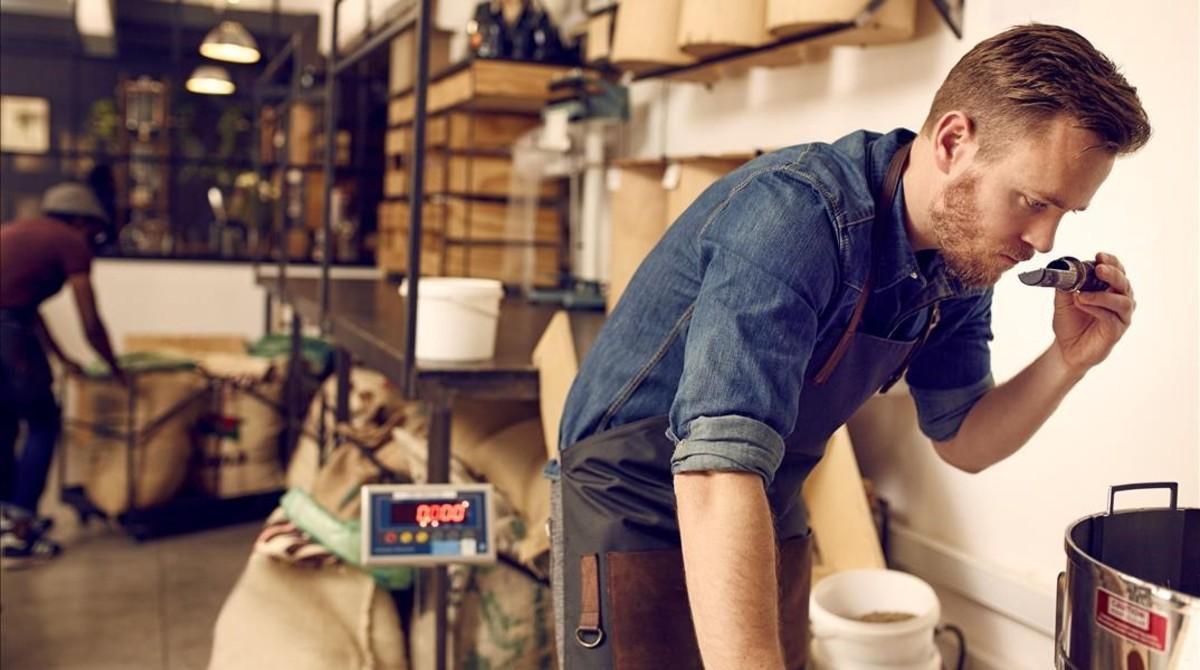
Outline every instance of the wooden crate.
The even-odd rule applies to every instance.
[[[497,279],[507,284],[523,284],[527,282],[537,286],[552,286],[556,284],[560,270],[560,255],[558,247],[539,245],[468,243],[446,240],[444,251],[444,274],[448,276],[460,276]]]
[[[409,188],[409,176],[406,170],[389,165],[385,170],[384,177],[384,188],[383,193],[385,197],[401,197],[407,195]]]
[[[381,229],[378,234],[378,246],[376,252],[377,266],[386,273],[395,274],[406,274],[408,266],[408,233],[406,229]],[[423,237],[421,262],[423,276],[439,276],[443,274],[443,265],[442,238],[433,233],[425,233]]]
[[[435,202],[426,202],[422,225],[425,230],[439,233],[454,239],[472,241],[559,244],[562,238],[560,219],[556,210],[550,207],[540,207],[536,209],[532,230],[509,230],[507,205],[503,203],[485,202],[459,198],[443,198]],[[380,227],[407,230],[410,213],[408,201],[393,201],[381,204]]]
[[[509,152],[512,146],[521,136],[540,125],[540,117],[521,114],[448,112],[431,117],[428,124],[427,141],[430,146],[459,150],[489,150]]]
[[[394,128],[386,131],[385,135],[384,150],[385,156],[395,156],[402,155],[408,152],[410,146],[409,135],[411,131],[409,128]]]
[[[512,284],[524,283],[528,267],[535,285],[548,286],[556,284],[561,260],[561,227],[557,211],[552,208],[539,208],[532,233],[512,233],[505,228],[505,204],[445,198],[425,205],[422,241],[422,274],[432,276],[462,276],[492,278]],[[387,273],[405,273],[407,269],[409,236],[408,229],[409,205],[403,201],[389,201],[380,204],[377,265]]]
[[[451,194],[496,197],[509,197],[512,177],[512,161],[507,157],[458,155],[437,151],[430,151],[426,153],[425,172],[425,192],[431,194]],[[385,194],[391,197],[408,195],[409,185],[408,170],[400,167],[388,169],[385,173]],[[559,180],[546,180],[539,185],[538,195],[543,198],[553,198],[559,194]]]
[[[486,60],[473,60],[458,68],[452,68],[429,85],[427,112],[433,114],[454,108],[470,106],[474,110],[538,114],[549,97],[549,82],[570,70],[566,67],[533,63]],[[394,98],[389,105],[388,121],[390,126],[412,122],[415,100],[411,92]]]
[[[426,128],[426,147],[466,152],[477,151],[509,154],[513,145],[521,136],[540,125],[540,118],[535,116],[480,112],[448,112],[429,116]],[[385,139],[385,155],[406,155],[412,150],[411,125],[388,129]]]
[[[421,258],[423,276],[456,276],[497,279],[507,284],[522,284],[528,281],[537,286],[552,286],[556,284],[560,270],[561,256],[559,246],[535,244],[473,242],[450,239],[431,231],[423,234]],[[408,265],[408,241],[407,230],[380,230],[376,264],[386,273],[406,274]]]

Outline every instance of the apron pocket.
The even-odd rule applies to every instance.
[[[607,588],[609,605],[608,626],[610,630],[614,669],[619,670],[702,669],[702,665],[689,608],[681,551],[676,548],[634,552],[609,552],[605,554],[608,570]]]

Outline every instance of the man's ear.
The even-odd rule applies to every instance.
[[[942,116],[934,127],[932,136],[934,152],[934,163],[939,171],[949,175],[959,165],[973,157],[977,150],[974,123],[963,111],[953,110]]]

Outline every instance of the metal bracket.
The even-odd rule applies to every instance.
[[[932,0],[933,5],[936,7],[944,22],[955,35],[958,39],[962,39],[963,35],[962,31],[963,21],[963,7],[966,0]]]

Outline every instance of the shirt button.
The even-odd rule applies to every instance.
[[[918,273],[914,271],[909,275],[911,279],[915,279],[914,280],[918,278]]]

